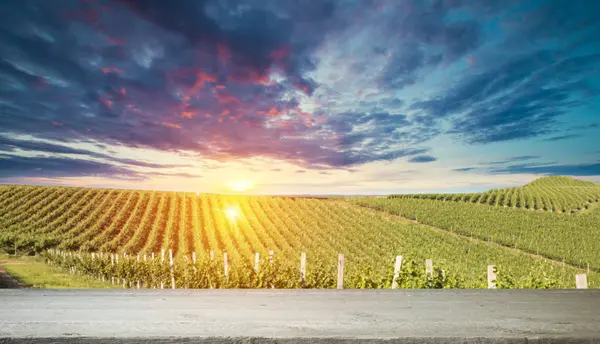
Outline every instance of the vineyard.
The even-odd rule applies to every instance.
[[[366,197],[349,200],[355,204],[399,216],[465,236],[477,238],[561,261],[584,268],[600,271],[600,242],[598,238],[600,231],[600,213],[591,212],[574,215],[533,212],[522,209],[511,209],[481,206],[460,202],[445,202],[421,199],[387,199]]]
[[[600,202],[600,187],[595,183],[578,180],[568,177],[544,177],[522,187],[495,189],[480,193],[436,194],[418,194],[392,195],[388,198],[415,199],[423,199],[481,204],[500,207],[519,208],[564,213],[572,213],[589,208],[594,202]]]
[[[103,189],[4,185],[0,187],[0,248],[8,252],[40,253],[51,263],[101,278],[117,277],[152,285],[169,278],[164,262],[157,263],[162,250],[172,250],[175,264],[174,275],[178,286],[205,287],[298,287],[301,252],[307,253],[305,287],[329,288],[335,286],[338,253],[345,254],[345,284],[349,287],[388,287],[392,283],[394,259],[401,254],[404,258],[400,286],[487,288],[487,265],[497,265],[503,285],[515,287],[547,287],[574,288],[576,274],[587,273],[590,288],[600,287],[600,266],[597,233],[598,216],[594,213],[570,215],[426,200],[366,198],[325,200],[261,196],[200,195],[193,193]],[[253,272],[256,252],[263,260],[274,252],[274,264],[262,262],[260,273]],[[389,213],[402,215],[439,228],[394,219]],[[433,277],[425,276],[425,259],[431,259],[435,266]],[[226,253],[230,274],[224,281],[223,261]],[[110,265],[110,253],[119,253],[121,260]],[[52,252],[69,251],[69,256]],[[545,257],[535,256],[526,252],[536,252]],[[473,236],[464,237],[450,232]],[[500,242],[504,247],[489,242]]]

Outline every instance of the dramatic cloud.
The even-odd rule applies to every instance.
[[[0,154],[0,178],[12,177],[15,175],[22,177],[46,177],[50,178],[57,177],[70,177],[93,176],[101,177],[122,178],[134,177],[134,173],[127,169],[110,164],[78,159],[50,157],[22,157],[4,154]]]
[[[133,176],[141,169],[157,169],[153,175],[192,178],[206,174],[162,169],[194,168],[194,164],[167,163],[153,156],[142,160],[119,153],[131,148],[207,160],[210,165],[257,158],[294,165],[292,171],[349,171],[369,164],[451,162],[443,156],[448,141],[466,153],[469,147],[533,141],[545,146],[551,159],[553,148],[576,136],[581,143],[598,135],[598,79],[600,68],[600,6],[593,1],[441,0],[317,0],[308,2],[293,0],[244,1],[240,0],[68,0],[62,1],[4,0],[0,14],[0,154],[4,154],[0,172],[2,176],[24,176],[69,177],[86,175]],[[499,160],[511,153],[484,154],[488,160]],[[469,172],[452,165],[447,170]],[[88,150],[90,143],[105,150]],[[517,154],[534,155],[541,153],[525,151]],[[544,173],[533,168],[526,173]],[[509,164],[530,159],[505,161]]]
[[[60,145],[45,142],[18,140],[0,136],[0,151],[12,152],[18,149],[25,151],[31,151],[40,153],[61,154],[66,154],[81,155],[85,157],[90,157],[97,158],[134,166],[152,168],[165,168],[188,167],[191,165],[161,164],[149,163],[147,162],[121,158],[111,156],[111,155]]]

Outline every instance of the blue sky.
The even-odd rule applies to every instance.
[[[308,2],[289,0],[240,1],[192,0],[163,1],[157,0],[4,0],[0,6],[0,182],[223,192],[231,180],[252,180],[257,193],[380,194],[400,192],[467,191],[522,184],[544,175],[569,175],[600,182],[600,21],[600,2],[580,0],[535,1],[499,0],[317,0]]]

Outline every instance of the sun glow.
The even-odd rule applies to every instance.
[[[255,186],[254,182],[249,180],[236,180],[228,183],[227,185],[230,190],[234,192],[242,192],[247,191],[251,189]]]
[[[225,214],[230,221],[235,222],[236,220],[240,215],[237,209],[232,207],[225,209]]]

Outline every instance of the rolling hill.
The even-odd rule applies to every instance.
[[[162,249],[172,250],[179,266],[185,266],[193,253],[202,261],[222,259],[225,252],[232,265],[247,266],[253,264],[255,252],[264,259],[273,250],[278,262],[297,269],[301,252],[307,252],[308,270],[315,274],[318,267],[334,276],[339,252],[346,256],[347,286],[352,287],[389,287],[394,259],[398,255],[404,255],[406,272],[425,270],[424,259],[432,259],[444,276],[453,276],[461,283],[447,282],[454,287],[486,287],[486,265],[495,264],[518,285],[532,287],[540,281],[556,287],[574,287],[574,274],[587,272],[590,287],[600,287],[599,213],[594,212],[567,214],[488,206],[466,202],[442,202],[438,200],[407,198],[356,197],[321,199],[256,196],[201,195],[194,193],[62,187],[3,185],[0,189],[0,248],[8,252],[48,252],[49,248],[73,252],[118,253],[124,257],[159,255]],[[570,179],[540,179],[518,190],[547,190],[560,188],[558,181],[563,180],[571,200],[590,200],[595,191],[586,183],[573,183]],[[561,193],[556,192],[543,196],[555,205],[553,197]],[[105,267],[111,261],[103,254]],[[332,287],[332,279],[322,285]],[[67,263],[64,254],[59,262]],[[96,269],[86,265],[89,271]]]
[[[554,176],[540,178],[525,186],[490,190],[482,193],[433,194],[419,194],[391,195],[390,198],[406,198],[425,199],[483,204],[493,206],[539,210],[562,213],[572,213],[589,208],[593,203],[600,202],[600,187],[594,183],[575,179],[570,177]]]

